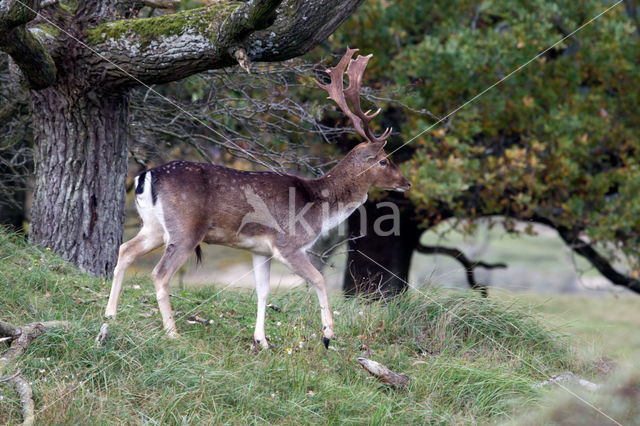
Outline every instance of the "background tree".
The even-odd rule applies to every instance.
[[[34,139],[36,171],[35,190],[29,235],[33,242],[50,247],[88,272],[98,275],[108,275],[113,268],[122,233],[124,195],[129,135],[129,94],[132,87],[174,81],[206,70],[232,66],[238,61],[278,61],[301,55],[327,37],[359,5],[360,1],[279,1],[255,0],[244,2],[212,3],[204,7],[136,20],[141,7],[175,6],[176,2],[109,0],[78,3],[2,0],[0,4],[0,48],[11,56],[29,91]]]
[[[0,223],[15,229],[21,229],[22,225],[26,218],[25,206],[27,195],[27,180],[33,170],[32,155],[32,137],[28,106],[27,94],[9,75],[9,59],[7,55],[0,54]]]
[[[637,15],[633,2],[618,6],[572,37],[548,51],[532,63],[427,132],[423,130],[553,44],[610,6],[608,2],[593,0],[560,3],[548,0],[502,2],[496,1],[438,0],[431,2],[369,2],[333,36],[331,50],[348,42],[366,51],[385,52],[372,61],[370,76],[416,111],[430,110],[431,115],[388,107],[385,126],[401,124],[401,135],[390,142],[391,150],[415,135],[420,135],[397,153],[411,158],[402,164],[414,185],[403,204],[406,230],[418,234],[454,217],[459,229],[470,220],[488,217],[514,232],[514,220],[545,224],[556,229],[563,240],[615,284],[640,292],[640,251],[640,178],[638,126],[639,54]],[[428,253],[438,252],[459,257],[460,251],[421,246],[418,238],[400,238],[382,247],[373,235],[353,240],[344,283],[348,291],[393,293],[405,290],[410,262],[394,261],[400,252],[402,257],[415,250]],[[373,257],[392,272],[376,266],[367,257]],[[469,260],[467,271],[476,264]]]

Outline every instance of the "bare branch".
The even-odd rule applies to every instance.
[[[439,254],[449,256],[456,260],[465,268],[467,281],[470,287],[475,290],[479,290],[483,297],[488,297],[487,285],[479,285],[475,279],[474,268],[481,267],[486,269],[505,268],[508,266],[503,263],[488,263],[480,261],[472,261],[466,257],[464,253],[458,249],[439,246],[428,246],[420,244],[415,248],[419,253],[428,254]]]
[[[535,216],[532,220],[546,225],[556,229],[559,235],[568,246],[576,253],[580,255],[590,262],[599,272],[613,283],[613,284],[623,286],[636,293],[640,293],[640,280],[631,276],[621,273],[614,268],[610,261],[603,256],[589,243],[580,237],[580,230],[572,229],[561,225],[557,225],[547,218]]]

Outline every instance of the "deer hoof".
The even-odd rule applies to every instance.
[[[167,337],[169,337],[171,339],[176,339],[180,338],[180,335],[174,330],[167,332]]]
[[[323,336],[322,341],[326,349],[329,349],[329,346],[331,339],[327,338],[328,337],[324,337]]]
[[[269,346],[266,338],[262,340],[260,339],[254,339],[254,348],[258,350],[264,350],[268,349]]]

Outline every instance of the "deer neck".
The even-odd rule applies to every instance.
[[[340,162],[336,166],[323,176],[315,181],[314,190],[317,196],[332,205],[362,204],[366,200],[370,185],[364,178],[364,176],[358,176],[360,171],[345,162]]]

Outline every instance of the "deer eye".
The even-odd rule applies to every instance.
[[[379,164],[382,166],[387,166],[388,162],[386,159],[383,159],[379,161]]]

